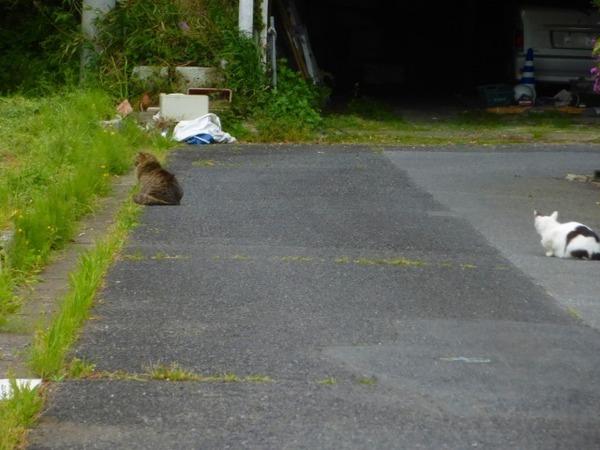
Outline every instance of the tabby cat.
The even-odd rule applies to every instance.
[[[135,159],[136,173],[140,187],[139,193],[134,196],[134,201],[139,204],[146,205],[179,205],[184,192],[173,174],[162,168],[158,161],[152,154],[144,152],[139,152]]]

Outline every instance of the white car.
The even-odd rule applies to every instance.
[[[600,16],[599,12],[574,9],[545,8],[539,7],[523,7],[520,11],[520,19],[515,40],[516,53],[515,58],[516,80],[520,79],[521,70],[524,65],[527,49],[532,47],[534,54],[535,79],[539,82],[554,83],[568,83],[572,80],[582,78],[590,79],[590,70],[594,63],[592,52],[596,40],[600,35]]]

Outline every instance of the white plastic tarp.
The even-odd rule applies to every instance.
[[[211,112],[195,119],[180,121],[175,127],[173,133],[173,139],[179,142],[184,142],[197,136],[210,135],[215,143],[231,143],[236,142],[236,139],[226,132],[222,131],[219,117]]]

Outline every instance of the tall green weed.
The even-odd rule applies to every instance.
[[[0,450],[11,450],[17,448],[21,448],[24,444],[24,439],[27,428],[33,424],[43,405],[43,399],[39,392],[39,388],[31,389],[24,387],[20,387],[13,379],[11,383],[12,395],[8,398],[0,399]]]
[[[132,203],[126,203],[121,210],[113,230],[109,234],[107,238],[100,242],[91,250],[81,256],[78,267],[72,274],[70,280],[70,292],[60,301],[59,310],[48,329],[40,330],[36,335],[30,356],[30,366],[35,373],[44,378],[59,377],[64,366],[65,357],[72,344],[76,340],[79,330],[87,318],[97,290],[116,253],[120,250],[127,236],[128,231],[137,225],[137,217],[142,208]]]
[[[93,209],[96,197],[109,192],[111,176],[124,173],[131,167],[134,152],[142,144],[150,144],[149,140],[135,124],[126,122],[120,131],[105,129],[100,125],[100,120],[110,118],[114,112],[114,105],[107,94],[96,91],[76,91],[34,100],[17,97],[0,99],[0,229],[13,229],[14,237],[0,276],[0,320],[17,307],[14,295],[14,287],[27,276],[43,266],[53,250],[63,247],[73,235],[77,220]]]

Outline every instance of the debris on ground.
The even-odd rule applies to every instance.
[[[133,108],[130,103],[127,99],[124,99],[116,108],[116,110],[119,116],[123,118],[126,117],[133,112]]]
[[[209,113],[193,119],[180,121],[175,127],[173,131],[173,139],[179,142],[200,145],[214,143],[233,143],[237,140],[228,133],[222,131],[221,123],[219,117],[213,113]]]
[[[558,107],[568,106],[572,104],[573,100],[573,96],[571,92],[564,89],[563,89],[557,93],[553,98],[555,101],[554,105]]]
[[[587,182],[591,180],[591,177],[587,175],[575,174],[570,173],[566,175],[566,180],[571,181],[583,182]]]
[[[590,183],[596,186],[600,187],[600,170],[598,171],[594,171],[594,175],[588,175],[576,174],[568,173],[565,178],[568,181],[586,183]]]

